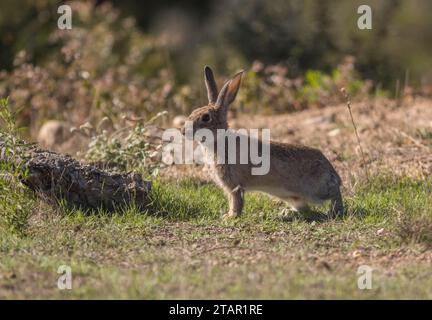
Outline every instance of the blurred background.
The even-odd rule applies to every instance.
[[[260,0],[192,0],[179,2],[174,0],[122,1],[107,1],[85,2],[74,6],[73,24],[75,28],[104,32],[113,43],[105,42],[119,63],[132,48],[126,46],[123,35],[126,31],[135,42],[155,40],[154,46],[163,48],[171,66],[176,72],[177,81],[187,82],[197,69],[201,70],[202,63],[210,63],[223,72],[227,72],[257,60],[267,63],[284,63],[290,66],[292,75],[302,74],[308,69],[333,70],[345,55],[353,55],[357,58],[356,65],[362,76],[389,85],[409,70],[414,82],[429,81],[431,76],[432,30],[432,3],[427,0],[387,0],[369,1],[373,12],[373,30],[361,30],[357,29],[357,9],[364,1],[309,0],[305,1],[285,0],[264,1]],[[38,64],[45,62],[58,47],[52,37],[57,25],[57,8],[64,1],[48,0],[26,0],[8,1],[2,0],[0,4],[0,67],[10,70],[13,66],[14,57],[21,50],[26,50],[31,62]],[[148,72],[161,67],[157,64],[168,61],[147,61]],[[152,39],[144,39],[145,34]],[[126,22],[121,20],[130,17]]]
[[[0,0],[0,97],[8,97],[11,107],[21,110],[19,118],[20,125],[27,127],[29,136],[35,136],[42,124],[48,120],[55,119],[77,126],[85,122],[94,123],[107,116],[113,124],[121,115],[130,117],[149,117],[166,110],[170,119],[179,114],[185,114],[195,107],[207,102],[202,80],[202,71],[205,64],[213,66],[220,82],[239,69],[247,70],[235,109],[253,113],[280,113],[330,105],[345,101],[338,89],[345,87],[354,100],[372,96],[398,98],[402,95],[431,95],[432,76],[432,2],[428,0],[374,0],[369,3],[373,12],[373,30],[359,30],[357,26],[357,8],[365,1],[229,0],[193,0],[180,2],[172,0],[128,1],[70,1],[73,13],[73,30],[61,30],[57,29],[58,7],[64,2],[53,0]]]

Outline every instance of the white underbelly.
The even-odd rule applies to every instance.
[[[254,186],[246,189],[248,190],[246,191],[256,191],[261,192],[277,197],[281,199],[287,199],[285,200],[295,197],[299,197],[299,195],[289,191],[282,187],[272,186]]]

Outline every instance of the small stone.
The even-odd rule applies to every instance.
[[[339,128],[335,128],[337,129],[334,129],[328,132],[327,135],[330,137],[332,137],[336,136],[340,133],[340,129]]]
[[[360,250],[356,250],[352,253],[352,257],[355,258],[357,258],[362,256],[362,252]]]
[[[382,235],[384,232],[384,228],[380,228],[382,229],[377,230],[377,235]]]

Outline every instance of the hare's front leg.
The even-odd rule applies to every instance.
[[[244,190],[240,185],[235,188],[231,190],[226,190],[226,192],[229,202],[229,212],[223,216],[225,217],[223,218],[234,218],[239,216],[242,212],[243,207],[244,203]]]
[[[345,213],[344,210],[343,202],[340,190],[338,187],[337,190],[334,191],[332,195],[330,209],[328,214],[330,218],[334,218],[338,216],[342,216]]]

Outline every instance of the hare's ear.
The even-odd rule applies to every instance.
[[[231,104],[234,100],[240,87],[241,79],[243,72],[244,71],[240,71],[230,80],[225,83],[219,94],[216,102],[216,106],[219,107],[227,108],[229,104]]]
[[[218,94],[217,86],[214,77],[212,69],[208,66],[205,66],[204,71],[204,77],[205,83],[207,90],[208,99],[210,104],[215,104],[217,100]]]

